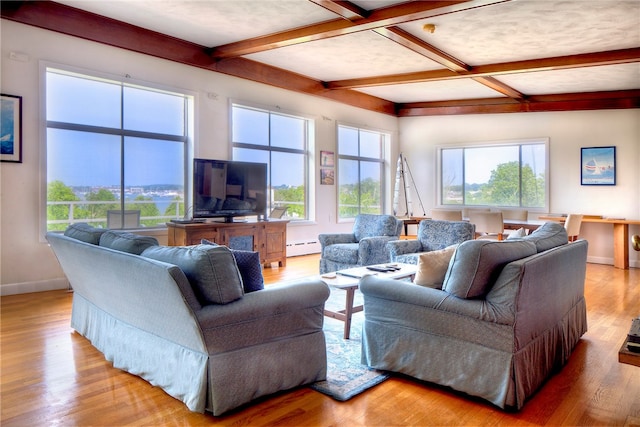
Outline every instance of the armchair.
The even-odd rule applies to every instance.
[[[398,240],[387,242],[387,250],[389,254],[390,261],[412,264],[417,264],[419,253],[443,249],[449,246],[460,243],[467,240],[474,240],[475,228],[473,224],[465,221],[423,220],[419,223],[417,236],[417,240]]]
[[[402,229],[402,221],[391,215],[361,214],[356,216],[352,233],[327,233],[318,235],[321,246],[320,274],[343,269],[383,263],[390,261],[386,246],[387,242],[398,239]]]

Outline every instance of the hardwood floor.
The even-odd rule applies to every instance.
[[[618,363],[618,351],[631,325],[631,319],[640,315],[640,269],[620,270],[611,266],[588,264],[586,291],[589,329],[577,346],[567,366],[548,381],[519,413],[504,412],[483,401],[468,398],[444,388],[402,377],[394,377],[347,402],[339,402],[305,387],[271,396],[221,417],[192,413],[181,403],[137,377],[113,368],[86,339],[73,332],[69,325],[72,293],[57,291],[1,297],[1,426],[90,425],[118,426],[124,425],[323,426],[478,425],[573,425],[590,426],[613,425],[640,426],[640,367]],[[269,283],[303,277],[317,272],[318,255],[288,258],[286,268],[265,269],[265,280]]]

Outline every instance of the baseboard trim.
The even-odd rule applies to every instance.
[[[12,295],[47,291],[65,289],[69,289],[69,281],[65,278],[55,279],[42,281],[4,284],[0,285],[0,296],[5,296]]]

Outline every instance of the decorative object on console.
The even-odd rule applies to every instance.
[[[635,251],[640,251],[640,235],[633,235],[632,238],[632,246]]]

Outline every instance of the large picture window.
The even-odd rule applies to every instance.
[[[291,220],[302,220],[309,219],[309,178],[308,168],[310,144],[313,133],[313,121],[308,118],[245,105],[231,104],[232,122],[232,159],[238,161],[264,163],[268,164],[268,209],[278,208],[286,208],[285,217]]]
[[[53,68],[46,68],[46,121],[47,185],[46,214],[47,230],[63,230],[73,222],[87,222],[96,227],[123,228],[154,227],[164,225],[168,219],[185,216],[186,163],[187,159],[192,99],[188,95],[84,75]]]
[[[343,125],[338,125],[338,215],[340,219],[354,218],[357,214],[366,213],[380,214],[384,212],[383,199],[385,154],[384,150],[391,135],[385,133]]]
[[[543,139],[513,142],[440,147],[438,151],[438,167],[439,175],[438,197],[440,205],[508,207],[538,209],[542,210],[548,206],[548,191],[548,139]]]

